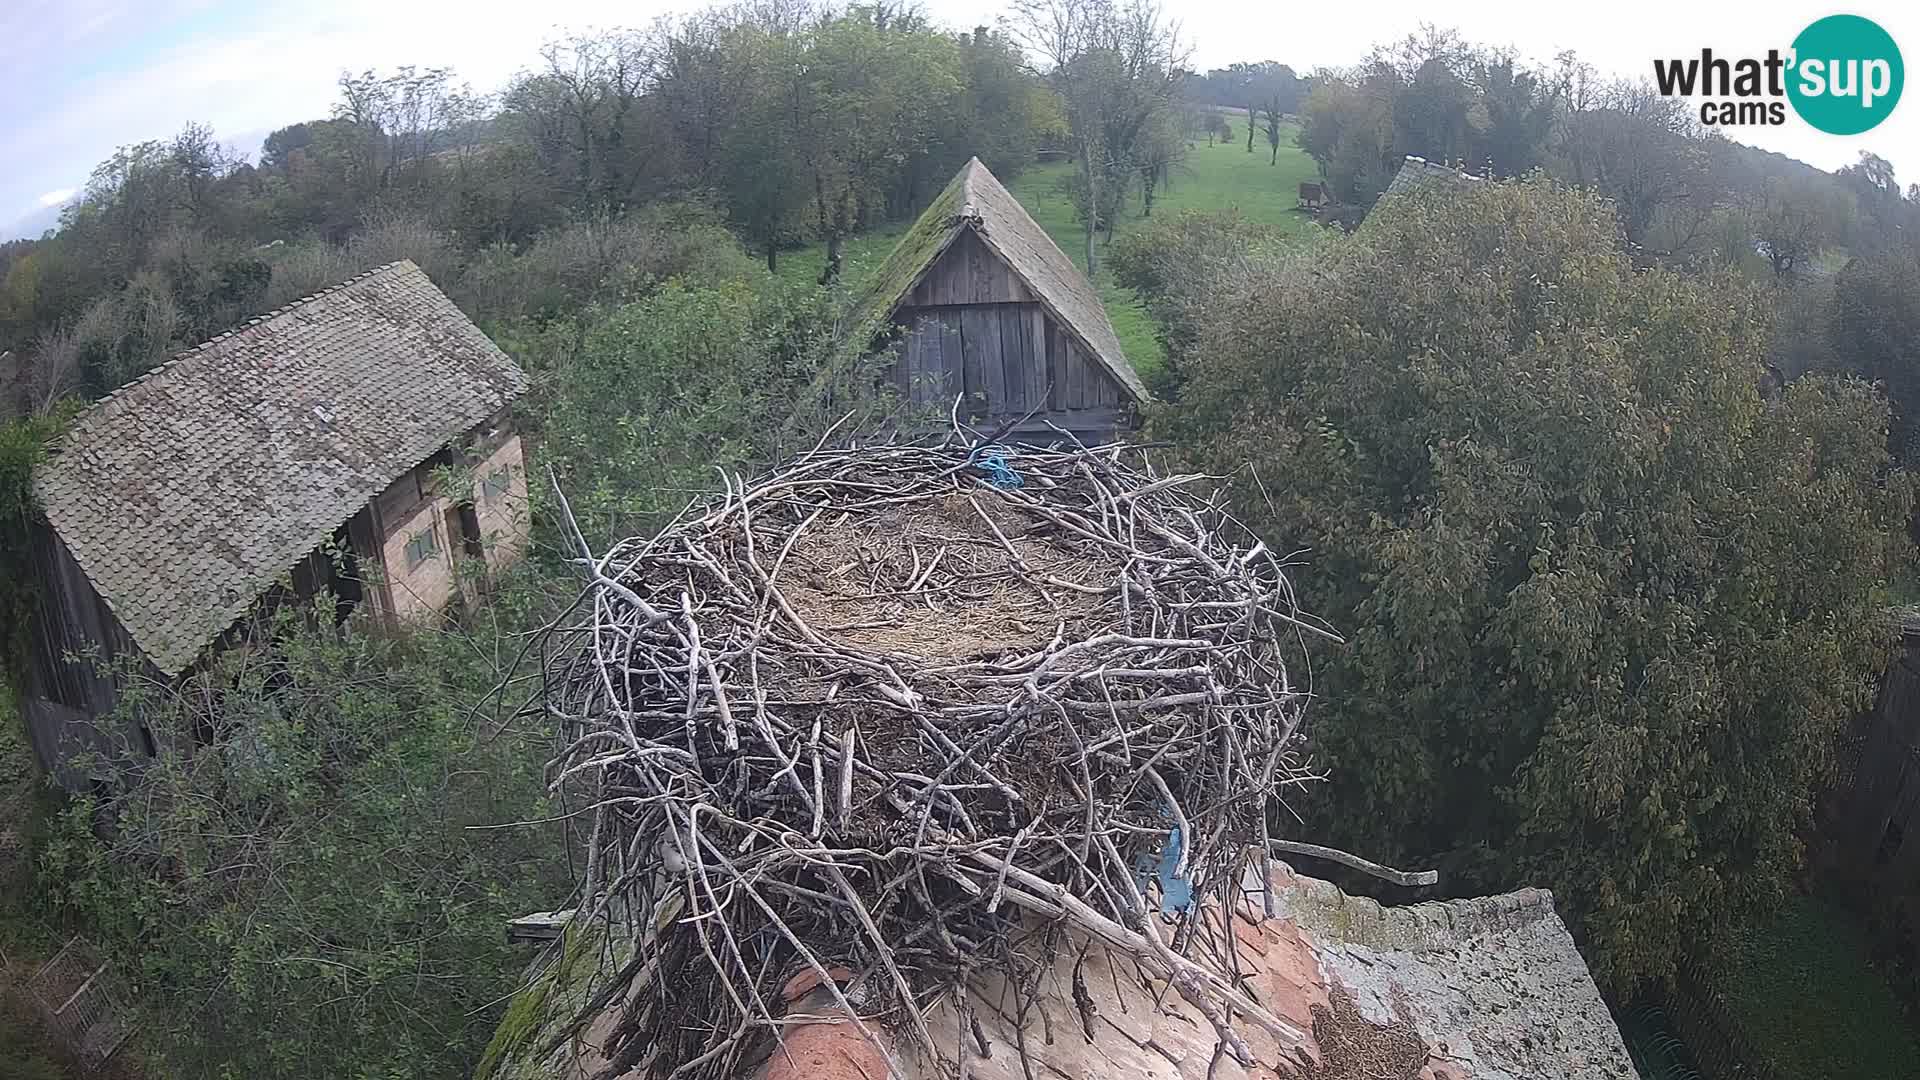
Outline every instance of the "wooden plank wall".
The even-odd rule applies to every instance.
[[[1038,300],[1013,271],[970,230],[960,235],[901,304],[907,307],[941,307],[957,305],[1007,303],[1034,303]]]
[[[86,790],[88,778],[67,764],[72,755],[86,750],[116,756],[136,748],[145,749],[148,741],[137,720],[112,721],[119,700],[122,674],[131,667],[152,680],[161,678],[107,607],[52,527],[42,520],[34,525],[31,540],[34,574],[41,590],[32,630],[32,653],[22,694],[31,737],[39,762],[68,790]]]
[[[894,389],[904,401],[944,413],[957,395],[966,394],[969,404],[963,413],[975,422],[1019,416],[1037,408],[1069,430],[1112,431],[1125,398],[1121,385],[1054,319],[1020,279],[971,232],[962,234],[902,303],[894,318],[905,330],[893,378]]]
[[[1036,408],[1054,415],[1090,410],[1116,415],[1125,399],[1121,386],[1037,304],[992,304],[902,310],[899,315],[907,327],[893,374],[894,389],[904,401],[945,411],[957,394],[965,393],[974,404],[968,415],[980,418],[1020,415]]]
[[[1920,629],[1907,629],[1894,662],[1885,675],[1874,710],[1866,716],[1859,737],[1857,755],[1842,760],[1837,791],[1838,812],[1822,825],[1833,860],[1847,880],[1871,884],[1877,890],[1920,890]]]

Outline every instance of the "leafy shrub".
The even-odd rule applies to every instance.
[[[499,245],[481,252],[467,269],[457,287],[462,301],[480,317],[495,321],[522,318],[548,320],[581,310],[593,303],[612,304],[639,298],[667,279],[677,277],[690,282],[708,283],[756,277],[756,268],[714,212],[697,206],[671,205],[615,217],[591,217],[547,230],[522,253]]]
[[[1274,226],[1252,222],[1237,211],[1192,211],[1151,219],[1125,234],[1112,245],[1107,259],[1117,281],[1138,294],[1153,317],[1165,354],[1165,362],[1152,376],[1155,397],[1176,399],[1185,364],[1190,363],[1202,322],[1218,317],[1217,295],[1244,286],[1257,273],[1273,273],[1276,268],[1305,266],[1298,256],[1282,259],[1288,245],[1299,245]]]
[[[533,365],[540,389],[530,404],[547,455],[589,537],[644,533],[681,508],[694,491],[712,490],[722,474],[769,462],[810,445],[837,417],[849,411],[871,414],[887,406],[875,389],[875,360],[861,358],[837,325],[838,307],[821,290],[789,288],[773,281],[697,287],[674,281],[645,299],[552,325],[526,341],[521,351]]]
[[[271,250],[272,279],[264,294],[263,309],[270,310],[294,302],[375,267],[410,258],[441,288],[451,290],[458,284],[462,260],[451,237],[422,218],[400,212],[388,211],[374,214],[342,245],[308,240]]]
[[[540,773],[545,736],[504,722],[488,698],[514,656],[508,632],[539,622],[556,604],[538,579],[524,579],[500,592],[473,627],[384,635],[352,622],[336,632],[328,610],[283,610],[256,645],[230,651],[178,691],[134,695],[163,752],[152,763],[122,773],[107,801],[76,800],[39,848],[41,901],[53,915],[84,925],[135,983],[145,1007],[145,1041],[165,1059],[173,1076],[462,1076],[474,1061],[527,959],[503,941],[506,918],[555,906],[568,895],[567,843],[554,826],[499,828],[506,823],[550,818]]]
[[[1882,611],[1889,571],[1911,559],[1902,528],[1913,503],[1909,477],[1888,471],[1886,406],[1859,382],[1803,378],[1770,404],[1756,390],[1771,325],[1765,295],[1736,281],[1635,270],[1621,250],[1611,208],[1600,198],[1537,180],[1443,191],[1382,210],[1313,265],[1262,269],[1221,298],[1232,318],[1203,323],[1182,400],[1159,424],[1232,482],[1237,508],[1279,548],[1312,552],[1302,600],[1349,636],[1314,674],[1317,760],[1332,776],[1309,812],[1316,833],[1387,859],[1439,860],[1450,888],[1463,894],[1548,884],[1582,935],[1596,976],[1615,989],[1670,971],[1676,957],[1775,902],[1801,857],[1797,838],[1846,718],[1868,701],[1890,642]]]

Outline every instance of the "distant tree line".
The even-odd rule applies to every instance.
[[[0,370],[0,387],[43,407],[69,393],[97,397],[170,353],[286,297],[274,278],[303,279],[300,267],[329,261],[313,253],[402,228],[427,236],[461,266],[525,252],[547,233],[665,203],[702,204],[772,268],[782,250],[811,240],[828,240],[831,266],[847,233],[911,214],[972,154],[1005,177],[1014,175],[1067,131],[1058,96],[1032,71],[1016,42],[989,28],[953,33],[887,4],[828,10],[800,2],[711,9],[640,29],[581,34],[553,42],[498,95],[477,94],[444,68],[345,74],[331,116],[290,125],[267,136],[256,163],[226,147],[205,127],[191,124],[175,137],[123,147],[98,167],[51,237],[0,246],[0,351],[16,354]]]
[[[1376,49],[1352,69],[1317,72],[1301,109],[1300,145],[1315,159],[1335,199],[1345,204],[1352,224],[1379,198],[1408,154],[1452,165],[1485,177],[1514,177],[1536,170],[1607,198],[1629,255],[1640,266],[1659,265],[1692,272],[1724,271],[1774,287],[1770,302],[1779,315],[1763,356],[1781,380],[1816,370],[1846,371],[1875,381],[1893,404],[1891,444],[1904,462],[1920,461],[1920,345],[1920,317],[1914,310],[1920,263],[1920,184],[1902,188],[1887,160],[1863,151],[1857,163],[1831,173],[1736,142],[1698,123],[1683,101],[1660,96],[1650,85],[1603,79],[1569,52],[1546,66],[1530,66],[1508,52],[1472,45],[1453,32],[1424,26],[1419,33]]]
[[[1611,200],[1625,237],[1638,259],[1680,265],[1760,263],[1780,277],[1805,272],[1823,249],[1839,244],[1857,255],[1880,251],[1920,218],[1912,193],[1904,197],[1885,160],[1864,153],[1860,164],[1832,174],[1734,142],[1696,121],[1684,101],[1660,96],[1649,84],[1603,79],[1569,51],[1545,66],[1529,65],[1510,52],[1473,45],[1452,31],[1431,27],[1376,49],[1354,68],[1318,72],[1301,110],[1300,146],[1313,156],[1337,199],[1362,209],[1372,206],[1409,154],[1492,177],[1518,176],[1538,168],[1569,184],[1593,189]]]
[[[1254,153],[1256,133],[1263,134],[1270,150],[1270,163],[1277,163],[1278,150],[1284,143],[1285,125],[1299,109],[1311,86],[1310,81],[1299,77],[1289,65],[1268,61],[1256,63],[1236,63],[1224,68],[1187,76],[1186,91],[1189,100],[1205,105],[1242,110],[1246,113],[1246,150]]]

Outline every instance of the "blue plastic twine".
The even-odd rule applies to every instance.
[[[1023,487],[1023,478],[1008,463],[1013,454],[1011,450],[997,444],[984,444],[974,449],[968,461],[985,472],[990,484],[999,489],[1009,489]]]

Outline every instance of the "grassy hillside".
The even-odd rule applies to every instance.
[[[1247,154],[1244,141],[1216,145],[1193,144],[1184,165],[1176,168],[1170,184],[1157,195],[1154,214],[1235,209],[1250,219],[1305,233],[1315,227],[1306,216],[1294,211],[1299,183],[1319,176],[1314,161],[1294,144],[1294,129],[1286,128],[1276,164],[1270,164],[1271,149],[1257,139],[1254,153]],[[1084,270],[1084,241],[1067,186],[1073,169],[1067,163],[1030,167],[1009,185],[1013,194],[1065,252]],[[1127,356],[1143,373],[1159,367],[1162,351],[1145,309],[1103,270],[1094,280]],[[845,245],[845,272],[850,284],[858,284],[885,259],[909,223],[852,237]],[[779,276],[792,281],[815,281],[825,262],[825,244],[815,244],[783,256]],[[1136,196],[1118,230],[1122,234],[1138,220],[1141,210]],[[1244,140],[1243,123],[1235,125],[1238,136]]]

